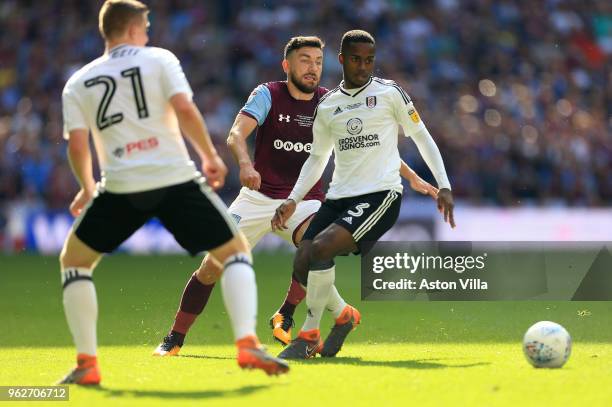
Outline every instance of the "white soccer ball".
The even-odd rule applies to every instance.
[[[523,344],[524,353],[527,359],[534,367],[541,368],[558,368],[563,366],[569,358],[571,351],[571,338],[567,330],[560,325],[556,323],[548,321],[540,321],[530,327],[524,335]]]

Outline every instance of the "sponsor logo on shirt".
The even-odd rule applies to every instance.
[[[279,139],[275,139],[273,144],[275,149],[280,150],[299,152],[303,152],[310,153],[312,148],[312,143],[304,143],[298,142],[284,141]]]
[[[418,123],[420,122],[420,118],[416,110],[414,109],[410,109],[408,113],[410,117],[414,123]]]
[[[360,103],[357,103],[345,106],[345,109],[343,110],[352,110],[362,106],[363,104],[363,102],[358,102]]]
[[[313,116],[299,115],[299,113],[293,121],[299,125],[301,127],[312,127],[313,123]]]
[[[283,114],[279,114],[279,118],[278,121],[281,122],[286,121],[284,122],[289,123],[290,121],[290,115],[288,115],[284,116]]]
[[[343,112],[343,110],[338,106],[334,112],[333,115],[335,115],[339,114]]]
[[[358,118],[351,118],[347,123],[347,132],[352,135],[355,135],[360,134],[363,128],[363,122]]]
[[[338,140],[339,146],[339,151],[344,151],[348,150],[375,147],[380,145],[379,136],[378,134],[370,134],[368,135],[360,135],[349,137],[343,138]]]
[[[157,137],[150,137],[152,138],[143,139],[133,142],[128,143],[122,147],[118,147],[113,150],[112,154],[119,158],[121,158],[125,153],[128,156],[132,155],[132,154],[157,148],[159,144]]]

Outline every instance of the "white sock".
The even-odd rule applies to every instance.
[[[257,290],[254,272],[247,254],[241,253],[229,257],[224,264],[224,271],[221,278],[221,284],[224,302],[233,328],[234,336],[236,340],[255,334],[257,310]]]
[[[95,287],[91,278],[92,274],[92,270],[87,268],[67,267],[62,270],[63,298],[64,310],[69,327],[78,353],[83,353],[89,355],[96,355],[97,342],[96,335],[96,328],[98,312],[98,307]]]
[[[326,305],[327,310],[331,312],[334,318],[338,318],[347,304],[337,291],[335,285],[332,285],[330,292],[328,301]]]
[[[301,330],[306,331],[319,328],[321,317],[329,298],[331,288],[333,285],[335,277],[335,265],[330,268],[323,270],[310,271],[308,276],[306,302],[308,308],[307,317]]]

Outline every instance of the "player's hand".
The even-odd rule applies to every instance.
[[[287,220],[292,216],[296,209],[297,203],[292,199],[288,199],[279,206],[276,210],[271,222],[271,227],[273,231],[279,231],[289,229],[286,225]]]
[[[93,190],[87,190],[82,188],[76,195],[71,203],[69,207],[70,213],[75,217],[79,216],[83,209],[89,202],[93,197]]]
[[[220,156],[215,155],[204,160],[202,165],[202,169],[207,179],[208,184],[215,190],[217,190],[223,187],[228,170],[226,166]]]
[[[411,188],[415,191],[420,193],[424,195],[429,195],[434,200],[438,200],[438,194],[439,190],[435,187],[421,178],[415,173],[409,180],[409,184]]]
[[[438,191],[437,205],[438,209],[443,216],[445,222],[449,223],[452,228],[455,228],[454,213],[453,214],[454,206],[454,202],[453,198],[452,193],[449,188],[443,188]]]
[[[258,190],[261,186],[261,177],[259,173],[254,168],[250,163],[240,167],[240,173],[239,177],[242,186],[246,187],[252,190]]]

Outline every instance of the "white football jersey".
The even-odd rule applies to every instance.
[[[169,50],[153,47],[140,47],[123,44],[112,49],[106,54],[88,64],[72,75],[65,86],[62,96],[64,125],[64,137],[69,139],[69,131],[76,129],[91,129],[102,173],[101,187],[111,192],[124,193],[150,190],[188,181],[200,176],[190,158],[180,131],[177,118],[168,100],[175,94],[184,93],[192,98],[192,92],[178,59]]]
[[[394,190],[401,193],[402,187],[399,170],[401,163],[398,147],[399,124],[403,127],[405,135],[409,136],[426,129],[407,94],[394,82],[373,77],[363,87],[355,89],[345,89],[342,84],[323,96],[315,112],[315,118],[313,126],[313,142],[311,154],[325,157],[326,163],[333,149],[335,156],[335,168],[326,198],[335,199],[361,195],[384,190]]]

